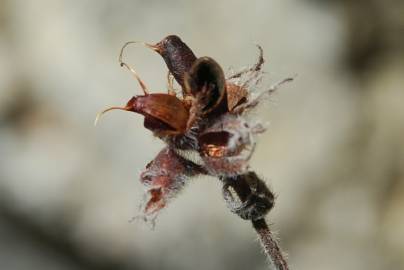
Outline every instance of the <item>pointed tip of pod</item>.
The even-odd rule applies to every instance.
[[[122,110],[127,111],[130,109],[127,107],[123,107],[114,106],[107,108],[103,110],[98,113],[97,113],[96,117],[94,121],[94,126],[97,126],[98,123],[100,118],[106,113],[112,110]]]
[[[177,82],[183,87],[184,85],[184,77],[185,73],[189,71],[192,65],[195,61],[197,59],[193,52],[178,36],[174,35],[168,35],[160,41],[153,45],[146,46],[158,53],[162,57],[166,64],[170,72],[174,77]]]
[[[94,121],[94,125],[95,127],[98,123],[100,118],[106,113],[112,110],[116,110],[131,111],[135,111],[134,109],[136,106],[136,101],[137,97],[135,96],[129,100],[125,106],[112,106],[105,109],[97,113],[96,117]]]

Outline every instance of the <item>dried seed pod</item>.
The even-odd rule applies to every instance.
[[[247,102],[248,95],[248,91],[245,87],[241,86],[235,84],[230,82],[226,82],[226,94],[228,111],[232,112],[234,108],[246,102]]]
[[[119,64],[129,70],[138,82],[143,91],[144,95],[133,96],[124,107],[111,107],[99,113],[96,118],[95,123],[96,124],[100,116],[109,111],[116,109],[135,112],[144,115],[144,126],[153,132],[157,137],[164,137],[170,135],[177,135],[185,133],[188,129],[189,117],[189,106],[187,106],[186,102],[177,98],[176,96],[169,93],[167,94],[159,93],[151,94],[150,95],[145,83],[141,79],[133,68],[123,61],[123,53],[126,46],[135,42],[127,42],[121,49],[119,57]],[[148,46],[152,45],[144,44]]]
[[[266,131],[260,124],[251,125],[242,117],[230,114],[225,114],[218,118],[201,132],[198,138],[199,144],[200,154],[206,165],[207,169],[211,175],[221,176],[226,175],[236,175],[245,173],[248,169],[249,160],[255,148],[254,135]]]
[[[252,67],[245,69],[230,76],[226,79],[227,85],[227,93],[228,111],[237,113],[234,108],[247,102],[249,94],[249,84],[254,80],[257,82],[262,73],[262,67],[265,62],[263,56],[263,50],[261,46],[257,45],[259,52],[259,56],[256,63]],[[247,77],[242,80],[239,79],[243,77]]]
[[[134,96],[125,107],[111,107],[98,115],[113,109],[118,109],[135,112],[144,115],[144,126],[165,141],[167,145],[147,167],[141,175],[141,181],[146,187],[146,198],[142,208],[142,218],[152,223],[159,212],[185,185],[189,177],[199,174],[218,176],[223,182],[223,197],[231,211],[244,219],[250,220],[259,235],[266,252],[278,269],[289,269],[264,219],[265,215],[271,210],[274,204],[274,195],[257,175],[249,170],[248,162],[255,148],[254,135],[266,131],[261,125],[250,125],[242,116],[244,112],[255,107],[260,101],[263,95],[271,93],[281,84],[292,79],[287,79],[271,88],[253,100],[248,100],[248,91],[258,83],[263,62],[262,49],[258,63],[253,67],[232,75],[226,81],[222,69],[212,58],[204,57],[197,59],[189,47],[176,36],[168,36],[155,45],[141,43],[156,51],[162,56],[170,71],[183,89],[183,100],[176,98],[169,72],[168,87],[168,94],[149,94],[146,86],[132,68],[122,60],[123,49],[129,44],[140,42],[128,42],[122,47],[119,59],[120,65],[128,69],[138,81],[144,92],[143,96]],[[244,74],[250,75],[242,83]]]
[[[146,200],[142,206],[143,218],[147,220],[149,219],[153,220],[161,209],[165,207],[170,200],[184,187],[189,176],[190,177],[199,174],[202,169],[197,165],[184,159],[176,154],[174,150],[173,150],[166,146],[156,157],[156,158],[147,165],[145,171],[142,172],[140,177],[141,182],[147,187],[146,194]]]
[[[169,70],[173,75],[177,82],[184,88],[184,77],[185,73],[189,71],[197,58],[192,51],[178,36],[174,35],[169,35],[155,45],[147,45],[151,48],[160,54],[163,58]]]
[[[111,110],[117,109],[121,110],[130,111],[144,115],[144,126],[158,136],[175,135],[184,133],[186,131],[189,114],[188,109],[184,106],[183,102],[174,96],[167,94],[155,93],[157,94],[148,94],[140,96],[133,96],[124,107],[111,107],[101,112],[97,117]]]
[[[197,59],[191,49],[176,35],[169,35],[155,45],[145,44],[150,48],[159,53],[163,58],[169,70],[173,75],[177,82],[180,84],[184,91],[186,91],[184,79],[185,73],[190,72],[192,66]],[[248,92],[246,88],[229,81],[226,83],[227,93],[226,97],[228,106],[228,111],[232,111],[236,107],[246,102],[247,100]],[[260,56],[257,64],[252,68],[229,77],[232,79],[239,77],[244,73],[253,72],[251,71],[259,72],[264,61],[262,48],[258,46],[260,50]],[[184,93],[184,95],[189,94],[189,93]]]
[[[267,213],[274,207],[274,194],[269,189],[263,180],[260,179],[255,172],[250,171],[244,174],[231,177],[222,177],[223,185],[222,192],[228,207],[232,212],[238,215],[243,219],[250,220],[258,220],[264,218]]]
[[[209,57],[202,57],[197,59],[185,77],[185,84],[186,92],[190,94],[196,98],[197,103],[200,108],[200,114],[205,115],[215,110],[226,101],[224,97],[226,93],[225,79],[223,71],[219,64],[216,61]]]
[[[144,96],[138,96],[131,99],[127,105],[130,109],[128,110],[145,115],[145,127],[153,131],[154,132],[166,134],[180,134],[185,132],[189,115],[188,111],[185,107],[181,100],[180,100],[174,96],[166,94],[155,94],[151,94]]]
[[[185,91],[185,86],[184,79],[185,73],[190,72],[192,66],[197,59],[192,51],[178,36],[174,35],[169,35],[156,44],[155,45],[145,44],[150,48],[159,53],[163,58],[170,72]],[[230,111],[237,106],[245,102],[248,92],[246,88],[235,84],[230,82],[226,83],[227,90],[227,94],[228,110]]]

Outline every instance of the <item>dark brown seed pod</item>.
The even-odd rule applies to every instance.
[[[230,210],[234,213],[238,215],[243,219],[250,220],[258,220],[264,218],[267,213],[273,208],[275,196],[269,189],[263,180],[260,179],[255,172],[250,171],[244,174],[231,177],[224,177],[220,179],[223,181],[223,196]]]
[[[226,93],[225,79],[223,71],[219,64],[216,61],[209,57],[202,57],[197,59],[185,77],[185,91],[197,99],[197,103],[200,108],[202,115],[206,115],[216,109],[221,103],[226,101],[225,97]]]
[[[197,59],[191,49],[176,35],[169,35],[156,44],[155,45],[145,44],[150,48],[159,53],[163,58],[170,72],[185,91],[184,85],[185,87],[184,79],[185,73],[189,72],[193,64]],[[246,88],[230,82],[226,82],[227,93],[226,96],[228,107],[228,111],[232,111],[236,107],[247,101],[248,92]],[[256,65],[255,69],[260,69],[263,63],[262,52],[262,48],[258,46],[260,50],[260,61]],[[233,77],[241,76],[241,74],[235,74]],[[184,93],[185,95],[190,93]]]
[[[162,56],[169,70],[173,75],[177,82],[184,88],[184,77],[185,73],[189,71],[197,58],[192,51],[178,36],[174,35],[169,35],[155,45],[147,45]]]

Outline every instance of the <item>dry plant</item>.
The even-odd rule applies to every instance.
[[[294,79],[288,78],[251,97],[261,80],[264,61],[262,48],[258,46],[260,53],[257,63],[250,68],[245,69],[226,78],[220,65],[210,57],[196,57],[192,51],[178,36],[171,35],[154,45],[141,42],[128,42],[122,47],[119,59],[120,65],[128,69],[140,84],[144,94],[132,97],[125,106],[108,108],[97,115],[96,121],[107,111],[118,109],[138,113],[144,115],[144,126],[166,143],[166,147],[148,164],[140,177],[146,189],[144,202],[142,204],[140,218],[153,225],[158,214],[185,185],[190,177],[198,175],[210,175],[218,178],[222,184],[222,195],[229,209],[243,219],[251,221],[259,237],[264,250],[275,269],[286,270],[288,266],[283,254],[264,218],[274,206],[274,195],[260,177],[249,167],[249,161],[255,149],[256,143],[256,136],[266,130],[263,124],[251,121],[247,116],[255,107],[281,85]],[[146,85],[140,78],[134,69],[122,60],[124,49],[131,43],[140,43],[160,54],[168,67],[168,93],[150,93]],[[174,90],[173,77],[180,87],[180,91]]]

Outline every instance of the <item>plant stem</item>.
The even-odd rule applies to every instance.
[[[286,260],[276,240],[270,230],[265,220],[266,219],[260,219],[256,220],[252,220],[253,226],[259,236],[262,245],[264,250],[272,264],[276,267],[277,270],[288,270],[289,268]]]

